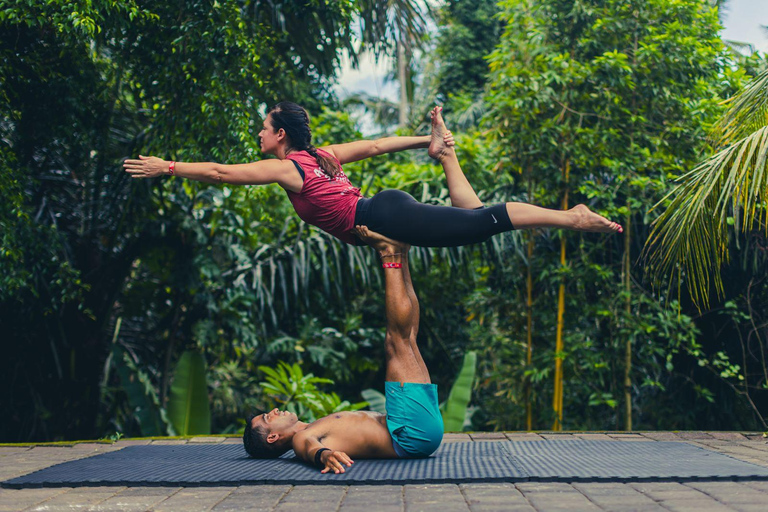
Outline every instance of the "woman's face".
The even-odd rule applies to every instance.
[[[260,143],[262,152],[266,154],[275,154],[281,139],[284,138],[284,132],[281,137],[281,131],[275,131],[272,122],[271,116],[269,114],[264,121],[262,129],[259,133]]]

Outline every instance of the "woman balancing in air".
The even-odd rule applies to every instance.
[[[299,217],[349,244],[362,244],[352,230],[359,224],[390,238],[417,246],[434,247],[455,247],[481,242],[496,234],[516,229],[549,227],[598,232],[622,232],[621,226],[591,211],[583,204],[565,211],[547,209],[524,203],[510,202],[485,207],[462,172],[453,147],[454,142],[442,119],[440,106],[432,110],[432,135],[420,137],[390,137],[372,141],[364,140],[318,148],[312,147],[308,113],[300,106],[290,102],[282,102],[270,109],[259,134],[262,151],[278,158],[243,164],[227,165],[209,162],[201,163],[173,162],[154,157],[139,156],[139,160],[125,160],[123,168],[135,178],[151,178],[167,174],[204,182],[243,185],[263,185],[277,183],[285,190]],[[402,190],[385,190],[365,199],[342,172],[342,165],[383,154],[426,147],[430,156],[440,161],[446,175],[452,207],[421,204]]]

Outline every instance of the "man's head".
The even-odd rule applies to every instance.
[[[292,441],[296,431],[295,428],[298,422],[298,417],[293,413],[286,411],[280,411],[276,408],[270,411],[256,415],[249,415],[246,419],[246,425],[243,437],[244,448],[251,457],[258,458],[276,458],[292,448]]]

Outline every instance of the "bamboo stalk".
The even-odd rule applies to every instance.
[[[532,296],[533,283],[532,274],[532,261],[534,245],[534,230],[530,230],[528,234],[529,236],[527,247],[527,296],[526,302],[527,316],[527,341],[526,362],[529,372],[532,364],[532,317],[533,313]],[[532,389],[530,376],[526,379],[525,388],[526,412],[526,429],[529,431],[533,430],[532,425]],[[533,205],[532,180],[529,179],[529,200]]]
[[[627,214],[624,235],[625,249],[624,261],[625,310],[627,319],[631,318],[631,294],[630,265],[631,261],[630,257],[631,239],[631,211],[629,205],[629,201],[627,201]],[[631,393],[632,345],[632,337],[628,335],[625,344],[625,360],[624,383],[625,413],[625,430],[632,431],[632,400]]]
[[[562,364],[563,338],[564,315],[565,301],[565,281],[561,279],[558,295],[557,324],[556,339],[555,372],[555,390],[553,400],[553,407],[555,414],[555,421],[553,426],[553,430],[558,431],[562,430],[563,408],[563,375]],[[562,207],[563,211],[568,209],[568,185],[570,170],[570,161],[566,159],[564,173],[565,190],[563,196]],[[560,263],[563,268],[566,263],[566,233],[562,232],[561,244]]]

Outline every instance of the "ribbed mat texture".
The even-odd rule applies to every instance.
[[[279,459],[261,460],[247,458],[241,445],[212,445],[132,446],[112,452],[56,465],[27,475],[3,482],[3,486],[12,488],[113,485],[144,486],[196,486],[262,484],[378,484],[548,481],[615,481],[729,479],[768,479],[768,469],[684,443],[673,442],[556,441],[502,442],[465,442],[444,444],[431,458],[410,460],[357,460],[345,474],[323,474],[295,458],[292,451]]]

